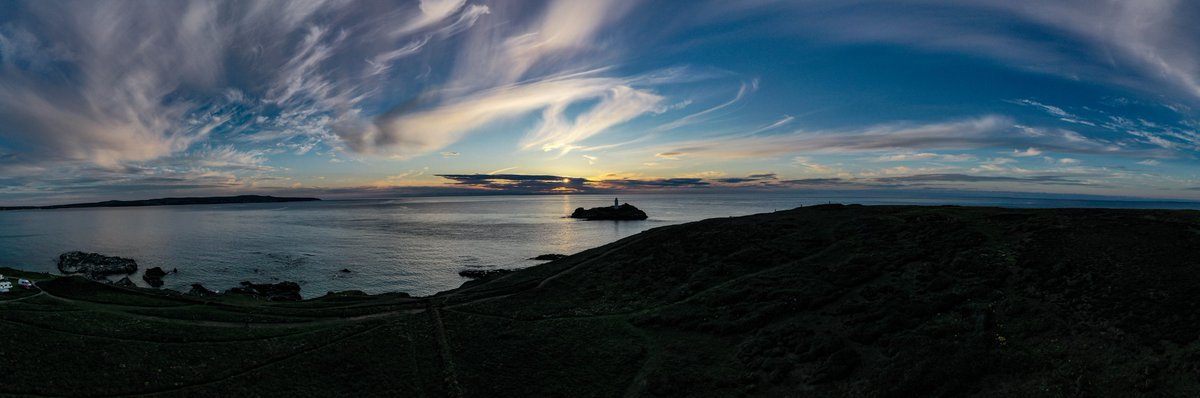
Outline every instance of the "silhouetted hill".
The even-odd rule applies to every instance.
[[[177,205],[218,204],[251,203],[299,202],[308,201],[320,201],[316,198],[292,197],[280,197],[256,195],[240,195],[238,196],[212,197],[198,197],[164,198],[143,200],[125,201],[114,200],[99,202],[44,206],[0,207],[0,210],[52,209],[79,208],[108,207],[168,206]]]
[[[1196,396],[1200,389],[1200,296],[1194,292],[1200,284],[1200,211],[1044,209],[824,205],[744,217],[715,219],[659,228],[525,270],[488,276],[426,299],[389,295],[340,294],[288,304],[227,295],[200,298],[169,292],[114,287],[76,278],[43,277],[44,294],[21,292],[20,301],[0,303],[0,360],[7,372],[0,392],[46,395],[117,395],[121,394],[345,396],[400,395],[495,397],[554,396],[1069,397]]]

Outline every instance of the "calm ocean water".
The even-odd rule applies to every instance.
[[[709,218],[753,214],[827,202],[873,204],[951,204],[1020,207],[1123,207],[1194,208],[1196,204],[997,198],[856,198],[785,194],[677,194],[669,195],[628,195],[620,198],[645,210],[652,217],[647,221],[589,222],[563,218],[575,208],[610,205],[612,196],[503,196],[451,197],[285,203],[45,210],[0,212],[0,265],[29,270],[58,273],[54,265],[58,254],[76,249],[137,259],[141,269],[157,266],[180,273],[166,276],[166,288],[186,291],[193,282],[221,291],[245,280],[260,282],[288,280],[300,283],[305,297],[315,297],[330,291],[357,289],[372,293],[398,291],[426,295],[457,287],[466,280],[457,274],[461,269],[520,268],[538,264],[526,258],[548,253],[572,254],[656,227]],[[142,285],[140,274],[131,279]]]

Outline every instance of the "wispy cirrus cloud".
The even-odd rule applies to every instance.
[[[365,103],[382,99],[379,83],[393,79],[392,63],[417,53],[435,38],[439,28],[461,23],[455,16],[482,15],[487,7],[456,1],[428,0],[401,7],[316,0],[305,2],[272,1],[252,2],[161,2],[155,1],[25,2],[10,3],[10,20],[0,28],[0,122],[10,146],[49,160],[79,161],[114,168],[125,162],[145,161],[180,153],[219,134],[247,131],[259,135],[258,142],[310,137],[295,145],[302,154],[316,145],[340,146],[328,125],[340,115],[359,113]],[[398,29],[379,16],[412,17]]]
[[[1065,110],[1060,107],[1046,104],[1036,101],[1028,99],[1015,100],[1009,101],[1015,104],[1032,107],[1040,110],[1065,122],[1090,126],[1094,127],[1098,124],[1080,117]]]
[[[426,0],[419,3],[419,7],[420,13],[414,13],[407,22],[390,34],[394,36],[397,36],[421,30],[439,22],[451,16],[466,4],[466,0]]]
[[[883,177],[874,179],[874,181],[884,183],[902,183],[915,184],[938,183],[963,183],[986,182],[1021,182],[1048,185],[1094,185],[1065,176],[1057,175],[1044,175],[1024,177],[956,174],[920,174],[900,177]]]
[[[727,101],[697,112],[689,114],[667,123],[662,124],[655,128],[656,133],[676,129],[691,124],[698,123],[720,111],[730,107],[740,102],[750,93],[754,92],[758,89],[759,81],[756,79],[746,83],[741,84],[734,97]],[[773,128],[791,121],[791,117],[785,117],[784,119],[762,130]]]
[[[741,135],[703,140],[685,141],[663,149],[674,156],[697,155],[720,158],[735,158],[761,156],[774,156],[805,152],[862,152],[907,149],[953,149],[974,148],[999,144],[1004,141],[1001,133],[1011,128],[1012,120],[1001,116],[985,116],[972,119],[921,125],[901,124],[880,125],[854,131],[809,132],[799,131],[791,133],[764,135]]]
[[[615,125],[654,109],[663,97],[629,87],[630,80],[593,76],[587,74],[551,78],[536,82],[498,87],[442,104],[431,109],[411,112],[397,109],[370,122],[359,120],[342,120],[338,133],[354,150],[367,153],[381,152],[402,155],[411,155],[437,150],[456,142],[467,134],[493,122],[513,118],[538,110],[543,110],[543,122],[523,140],[526,147],[538,146],[547,150],[560,149],[567,151],[574,144]],[[572,121],[566,120],[563,113],[569,105],[586,100],[599,100],[598,104]]]
[[[980,0],[945,0],[923,1],[915,6],[880,0],[848,2],[820,0],[788,3],[761,2],[714,3],[712,13],[762,13],[780,17],[781,29],[806,34],[827,42],[887,43],[990,57],[1018,68],[1076,79],[1099,81],[1132,87],[1148,92],[1186,93],[1195,102],[1200,101],[1200,46],[1193,38],[1200,35],[1200,28],[1189,22],[1200,16],[1200,9],[1185,1],[1068,0],[1051,2]],[[1054,32],[1056,40],[1043,40],[1044,36],[1029,32]]]
[[[932,161],[955,162],[962,162],[974,160],[973,156],[965,154],[943,154],[927,152],[904,152],[882,155],[872,160],[879,162],[896,162],[919,161]]]
[[[880,155],[876,161],[906,161],[926,159],[936,159],[944,161],[966,161],[972,158],[968,155],[941,155],[921,150],[966,150],[1023,147],[1028,149],[1012,151],[1015,156],[1036,156],[1047,150],[1065,153],[1088,154],[1105,154],[1119,156],[1143,156],[1166,155],[1162,148],[1140,144],[1133,140],[1115,141],[1085,136],[1072,130],[1032,128],[1016,124],[1012,118],[998,115],[986,115],[973,118],[921,124],[911,123],[889,123],[857,129],[821,131],[797,131],[792,133],[726,136],[678,142],[652,148],[658,158],[675,159],[687,156],[727,159],[774,156],[802,153],[873,153],[893,151],[903,151],[898,154]]]
[[[773,156],[803,152],[855,152],[880,151],[916,148],[939,149],[952,149],[975,148],[997,144],[1003,141],[1001,133],[1011,128],[1012,120],[1006,117],[990,115],[971,119],[920,125],[902,124],[890,124],[870,127],[855,131],[806,132],[802,131],[784,134],[727,137],[706,142],[700,141],[681,144],[677,152],[688,154],[702,153],[717,157]]]
[[[610,75],[611,57],[621,49],[608,45],[598,45],[595,36],[631,8],[634,2],[597,0],[585,2],[563,1],[550,3],[538,18],[520,25],[504,20],[502,15],[513,12],[506,7],[494,10],[500,17],[489,21],[469,35],[455,62],[452,77],[442,89],[425,94],[413,101],[373,117],[360,113],[347,113],[337,121],[335,131],[355,152],[408,156],[438,150],[489,124],[540,112],[541,120],[519,143],[522,148],[566,153],[579,147],[579,143],[612,127],[648,113],[660,111],[663,97],[645,87],[664,83],[663,74],[623,77]],[[584,105],[586,110],[571,118],[566,109],[592,101],[596,103]]]

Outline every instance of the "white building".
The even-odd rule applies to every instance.
[[[12,283],[8,281],[0,281],[0,293],[6,293],[10,291],[12,287]]]

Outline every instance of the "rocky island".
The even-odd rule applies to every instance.
[[[643,211],[630,204],[626,203],[618,205],[615,199],[612,207],[599,207],[587,209],[581,207],[576,209],[569,217],[591,221],[592,220],[644,220],[648,218],[647,214]]]
[[[240,293],[216,294],[196,285],[191,296],[167,290],[119,287],[76,276],[56,276],[0,268],[4,276],[34,279],[36,288],[0,295],[0,365],[5,371],[0,396],[441,396],[474,397],[572,396],[723,397],[737,396],[880,397],[1085,397],[1194,396],[1200,389],[1196,368],[1200,360],[1199,273],[1200,211],[820,205],[779,212],[660,227],[554,261],[511,272],[483,276],[461,287],[431,296],[332,294],[303,301],[269,301],[294,297],[295,286],[242,285]]]
[[[144,281],[152,287],[161,287],[164,283],[163,279],[168,273],[160,267],[153,267],[148,269],[144,272],[142,277]]]

